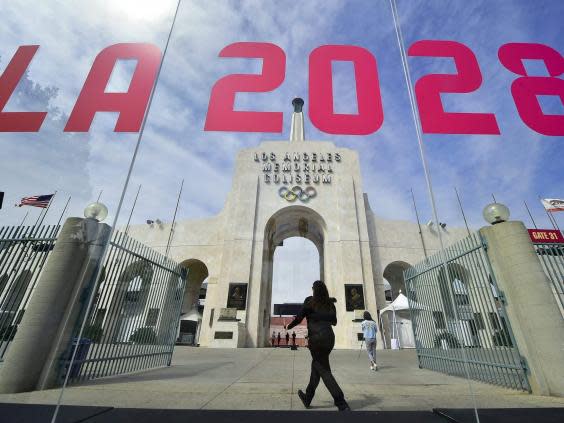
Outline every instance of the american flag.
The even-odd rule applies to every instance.
[[[43,208],[47,208],[54,194],[47,195],[42,195],[38,196],[24,197],[20,200],[20,204],[15,205],[19,207],[26,206],[31,206]]]

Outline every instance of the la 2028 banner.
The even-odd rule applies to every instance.
[[[376,57],[363,45],[323,45],[313,49],[308,58],[309,67],[308,78],[309,116],[313,125],[326,134],[353,135],[368,135],[378,131],[384,120]],[[96,57],[64,130],[68,132],[88,132],[96,112],[119,112],[115,132],[138,132],[154,84],[161,55],[159,48],[153,44],[141,43],[120,43],[105,48]],[[421,77],[414,84],[423,132],[433,134],[476,134],[499,135],[500,131],[495,114],[482,111],[468,112],[446,112],[441,101],[441,93],[472,93],[482,86],[482,73],[474,52],[464,43],[453,40],[418,40],[409,46],[408,57],[447,58],[454,60],[456,74],[429,74]],[[222,76],[211,89],[204,129],[210,131],[255,132],[283,132],[283,112],[251,111],[234,111],[234,102],[237,92],[267,92],[276,90],[285,80],[286,54],[277,44],[247,41],[230,43],[219,51],[218,58],[246,58],[263,60],[260,74],[237,74]],[[564,81],[560,77],[564,72],[564,57],[551,46],[538,43],[511,42],[502,45],[497,52],[500,64],[516,76],[509,88],[520,118],[530,129],[544,135],[553,136],[564,136],[564,115],[545,114],[537,97],[541,95],[564,98]],[[354,66],[358,114],[335,113],[333,109],[333,88],[331,64],[336,61],[351,62]],[[0,79],[0,106],[5,106],[40,46],[19,46]],[[0,132],[38,132],[46,115],[45,111],[23,112],[5,112],[0,112]],[[109,93],[105,91],[116,62],[125,59],[138,61],[126,93]],[[549,76],[529,76],[524,65],[524,60],[539,60],[545,65]]]

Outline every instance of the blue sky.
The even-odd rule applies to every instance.
[[[241,148],[258,145],[261,140],[288,139],[292,97],[302,96],[308,105],[307,57],[315,47],[325,44],[353,44],[369,49],[377,60],[385,123],[370,136],[334,136],[317,131],[306,118],[306,139],[325,140],[360,151],[364,187],[375,213],[383,217],[414,220],[409,189],[413,188],[423,221],[430,219],[431,213],[388,0],[359,1],[313,0],[302,2],[258,1],[183,0],[149,117],[146,131],[119,222],[126,222],[138,184],[144,185],[132,221],[141,223],[150,218],[171,221],[181,180],[186,181],[178,218],[204,217],[220,212],[230,187],[235,154]],[[59,191],[48,221],[56,221],[67,197],[72,195],[69,214],[76,215],[103,190],[102,199],[115,214],[137,134],[114,134],[115,113],[98,113],[89,134],[69,134],[61,132],[95,57],[103,48],[118,42],[151,42],[163,48],[175,4],[174,0],[151,1],[93,1],[79,8],[75,2],[12,1],[2,5],[3,24],[0,28],[0,73],[20,45],[37,44],[41,46],[5,111],[49,110],[49,115],[40,132],[31,134],[0,133],[0,190],[6,192],[5,206],[0,212],[0,225],[19,223],[27,210],[10,206],[23,196]],[[564,138],[542,136],[526,126],[519,118],[509,88],[516,76],[500,65],[496,51],[507,42],[538,42],[564,53],[563,1],[397,1],[406,45],[422,39],[445,39],[463,42],[476,54],[483,76],[482,88],[471,94],[442,95],[446,111],[495,112],[501,131],[501,136],[425,135],[424,140],[441,220],[455,227],[463,224],[453,187],[458,188],[472,227],[482,227],[481,209],[491,201],[491,194],[511,208],[512,217],[532,226],[522,203],[526,199],[540,228],[550,226],[537,197],[564,198]],[[286,80],[277,90],[268,93],[236,95],[237,110],[284,111],[283,134],[204,132],[203,127],[211,87],[220,77],[232,73],[255,73],[261,70],[260,60],[220,59],[216,55],[226,45],[239,41],[262,41],[276,43],[286,52]],[[355,112],[356,100],[350,63],[334,63],[335,104],[339,112]],[[425,74],[454,72],[451,59],[410,58],[413,81]],[[134,66],[124,62],[115,70],[108,91],[126,91]],[[564,107],[558,97],[542,98],[544,112],[564,115]],[[547,74],[542,62],[532,61],[525,65],[533,75]],[[555,216],[563,228],[564,213]],[[39,211],[30,210],[30,220]]]

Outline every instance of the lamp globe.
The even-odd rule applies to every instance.
[[[107,207],[103,204],[99,202],[95,202],[88,205],[84,210],[84,216],[87,218],[93,219],[99,222],[103,221],[107,217],[108,213]]]
[[[483,216],[485,220],[489,223],[493,225],[507,221],[509,219],[510,213],[509,209],[504,205],[500,203],[490,203],[484,207],[483,212]]]

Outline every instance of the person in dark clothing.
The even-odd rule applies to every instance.
[[[289,344],[289,340],[290,336],[288,332],[287,331],[285,336],[286,342],[286,346],[290,345]]]
[[[334,304],[337,300],[329,297],[328,291],[324,282],[318,280],[313,283],[313,296],[306,298],[299,313],[292,322],[288,325],[287,330],[291,329],[300,323],[303,319],[307,317],[308,337],[308,342],[312,360],[310,380],[305,393],[298,389],[298,395],[305,407],[309,408],[321,378],[334,399],[334,403],[340,411],[350,410],[343,393],[331,372],[329,357],[335,343],[335,337],[332,329],[337,323],[336,310]]]
[[[273,331],[272,334],[272,347],[273,347],[277,346],[275,344],[275,331]]]
[[[295,330],[292,334],[292,342],[295,347],[296,344],[296,335]]]
[[[278,347],[280,346],[281,339],[281,335],[279,331],[277,335]]]

